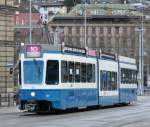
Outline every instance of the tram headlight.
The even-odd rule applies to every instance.
[[[35,97],[35,92],[31,92],[30,95],[33,97]]]

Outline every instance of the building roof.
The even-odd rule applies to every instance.
[[[47,6],[45,7],[50,6],[54,6],[52,7],[59,6],[64,6],[64,0],[48,0],[42,1],[38,0],[40,1],[33,2],[39,6]]]
[[[29,13],[29,2],[27,1],[23,1],[19,6],[17,9],[17,11],[19,11],[21,13]],[[39,13],[38,10],[35,9],[33,5],[32,7],[32,13]]]
[[[86,8],[87,15],[97,15],[112,16],[140,16],[142,15],[141,12],[140,12],[137,10],[136,9],[134,6],[127,4],[88,4],[87,3]],[[82,4],[80,4],[78,5],[71,10],[69,14],[72,15],[83,15],[84,11],[84,5]]]
[[[142,14],[140,11],[136,10],[137,9],[133,6],[126,4],[96,4],[98,5],[92,4],[88,4],[86,5],[87,19],[97,19],[101,20],[106,19],[104,20],[115,19],[137,19],[141,18]],[[54,20],[59,20],[63,19],[68,20],[73,20],[71,19],[79,20],[84,18],[84,4],[80,4],[76,6],[69,12],[69,13],[61,15],[56,15],[54,18]]]

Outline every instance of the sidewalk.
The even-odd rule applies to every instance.
[[[17,113],[18,111],[18,113],[23,111],[19,110],[17,106],[12,106],[10,107],[0,107],[0,116],[2,114],[13,113]]]
[[[138,103],[145,102],[145,100],[150,100],[150,95],[141,95],[143,96],[138,96],[137,104]]]

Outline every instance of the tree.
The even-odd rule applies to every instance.
[[[67,11],[69,11],[72,7],[76,5],[76,0],[64,0],[64,4],[67,8]]]
[[[74,5],[74,0],[64,0],[64,5],[68,7],[73,7]]]

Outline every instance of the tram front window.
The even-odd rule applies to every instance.
[[[49,85],[57,85],[59,82],[59,65],[58,61],[54,60],[49,60],[47,61],[46,76],[46,84]]]
[[[43,79],[43,61],[40,61],[35,60],[31,61],[24,61],[23,65],[24,79],[24,83],[27,84],[41,84]]]

